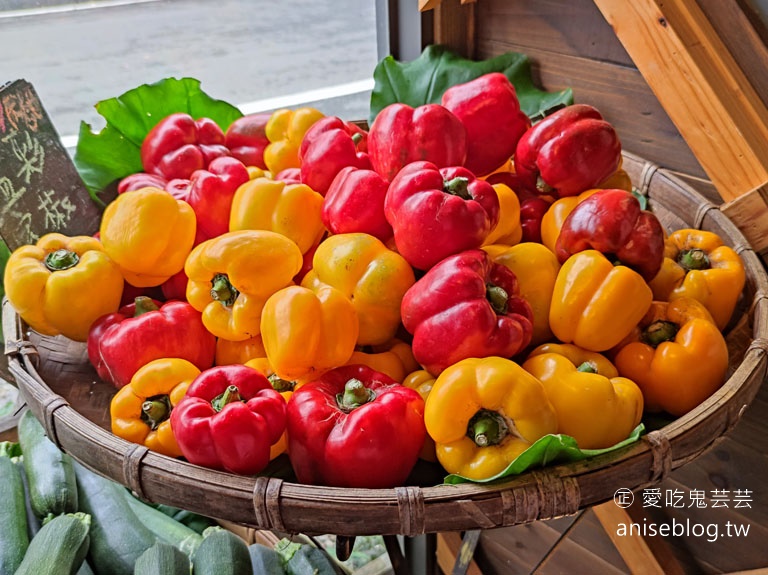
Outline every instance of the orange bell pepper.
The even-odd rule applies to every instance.
[[[266,352],[260,335],[259,335],[240,341],[232,341],[218,338],[216,342],[215,361],[215,365],[244,364],[248,361],[255,358],[262,358],[266,356]]]
[[[554,253],[556,249],[557,240],[564,222],[576,206],[587,198],[600,190],[600,188],[588,189],[577,196],[563,197],[553,202],[542,218],[541,225],[541,233],[542,243]]]
[[[518,244],[521,240],[523,232],[520,219],[520,212],[521,208],[519,199],[516,193],[508,186],[502,183],[496,183],[492,186],[498,197],[499,201],[499,215],[498,222],[491,230],[482,245],[502,244],[511,246]]]
[[[402,383],[405,386],[417,391],[425,402],[435,382],[436,377],[425,370],[419,369],[406,376]],[[419,456],[422,460],[438,463],[435,441],[427,434]]]
[[[362,350],[355,350],[346,365],[362,364],[390,377],[399,383],[403,382],[407,374],[419,369],[419,365],[413,356],[411,346],[396,338],[386,344],[377,346],[367,346]]]

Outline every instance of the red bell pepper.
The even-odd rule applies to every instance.
[[[467,133],[467,157],[463,166],[479,176],[489,174],[509,160],[514,155],[517,142],[531,125],[531,121],[521,109],[514,86],[504,74],[497,72],[483,75],[469,82],[452,86],[444,92],[441,103],[463,123]]]
[[[175,300],[186,301],[186,289],[188,281],[188,278],[183,268],[159,286],[164,300]]]
[[[185,396],[171,412],[171,427],[181,452],[190,463],[243,475],[257,474],[266,467],[270,459],[270,447],[280,439],[286,429],[286,406],[284,398],[276,391],[264,375],[252,368],[242,365],[234,364],[215,367],[202,372],[190,385]]]
[[[574,196],[601,183],[618,169],[621,159],[621,146],[617,133],[611,124],[603,119],[598,110],[589,105],[575,104],[559,110],[534,125],[522,136],[517,145],[514,158],[516,173],[525,187],[532,192],[555,194],[559,197]]]
[[[387,488],[403,485],[415,464],[425,439],[424,401],[416,391],[401,385],[388,376],[363,365],[348,365],[326,372],[319,380],[305,384],[295,391],[287,406],[288,453],[298,480],[303,483],[342,487]]]
[[[462,166],[466,160],[467,140],[466,129],[459,119],[445,107],[437,104],[429,104],[414,108],[398,102],[388,106],[379,112],[370,128],[368,139],[368,150],[373,169],[390,182],[406,164],[418,161],[428,161],[440,167]]]
[[[188,360],[202,370],[209,368],[214,364],[216,338],[203,327],[201,314],[184,301],[170,301],[161,305],[145,297],[139,297],[134,304],[127,305],[116,312],[97,319],[91,327],[87,342],[88,357],[101,379],[113,384],[118,389],[129,383],[131,378],[140,367],[155,359],[170,357],[176,357]]]
[[[273,176],[274,180],[278,181],[282,181],[288,184],[298,184],[302,183],[301,178],[301,172],[300,168],[287,168],[282,170]]]
[[[321,214],[324,225],[334,234],[349,233],[365,233],[372,235],[385,242],[392,237],[393,231],[385,216],[384,205],[389,183],[376,172],[372,170],[347,167],[341,170],[334,179],[325,197]]]
[[[427,162],[413,162],[401,170],[389,186],[384,205],[386,219],[392,227],[398,252],[415,268],[425,271],[447,256],[466,250],[480,247],[499,217],[499,203],[497,194],[488,182],[478,179],[469,171],[461,167],[439,168],[434,164]]]
[[[522,230],[521,242],[529,242],[542,243],[541,232],[541,225],[544,215],[552,203],[551,199],[527,192],[516,173],[501,171],[490,175],[485,180],[492,184],[501,183],[506,185],[516,193],[520,202],[520,223]]]
[[[176,178],[189,178],[194,171],[207,168],[210,162],[217,157],[230,155],[229,149],[224,145],[225,137],[220,127],[210,118],[202,118],[196,121],[188,114],[175,112],[162,120],[146,136],[141,147],[141,159],[145,172],[161,176],[168,180]]]
[[[533,332],[533,312],[529,303],[519,295],[519,285],[515,274],[507,267],[494,263],[483,250],[469,250],[446,258],[432,268],[407,291],[401,303],[402,322],[406,330],[413,335],[412,351],[415,359],[433,375],[437,375],[449,366],[463,359],[496,356],[509,358],[519,353],[530,343]]]
[[[128,191],[132,191],[148,187],[155,187],[164,190],[168,182],[164,177],[153,174],[150,174],[143,172],[132,174],[120,180],[117,190],[118,195]]]
[[[265,133],[265,127],[272,113],[256,113],[243,116],[232,123],[226,131],[224,144],[230,151],[231,155],[247,166],[255,166],[265,170],[267,169],[264,159],[264,150],[269,143]]]
[[[652,213],[642,209],[639,202],[632,193],[619,189],[609,189],[596,192],[578,204],[565,219],[556,243],[556,255],[562,264],[573,254],[589,249],[593,249],[617,259],[621,264],[638,272],[646,281],[650,281],[660,270],[664,256],[664,231],[657,217]]]
[[[343,121],[337,117],[326,117],[319,120],[308,129],[303,138],[299,150],[301,181],[320,194],[325,196],[333,180],[342,168],[350,166],[362,169],[371,169],[371,164],[367,152],[367,132],[354,124]]]

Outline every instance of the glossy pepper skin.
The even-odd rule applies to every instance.
[[[543,383],[548,397],[556,411],[558,423],[558,432],[574,437],[581,449],[600,449],[609,447],[627,438],[641,420],[644,406],[642,393],[637,385],[629,379],[620,376],[615,366],[603,355],[585,350],[571,344],[544,344],[531,352],[522,367]]]
[[[504,184],[499,183],[492,186],[499,200],[499,216],[496,225],[492,227],[485,239],[483,245],[499,244],[514,245],[521,241],[523,234],[523,229],[521,223],[521,206],[517,195],[511,188]]]
[[[137,173],[131,174],[120,180],[117,190],[118,194],[121,194],[127,191],[131,191],[147,187],[154,187],[164,189],[169,182],[164,177],[153,174],[149,174],[144,172]]]
[[[410,345],[400,339],[394,338],[385,344],[374,346],[367,346],[355,350],[346,365],[365,365],[390,377],[401,384],[408,374],[419,369],[419,365],[414,358]]]
[[[629,334],[651,306],[652,292],[642,277],[636,272],[625,266],[619,265],[615,266],[601,253],[595,250],[585,250],[570,257],[561,267],[555,282],[550,309],[549,322],[554,335],[563,343],[571,343],[591,351],[602,352],[610,349],[618,344]]]
[[[393,228],[397,251],[414,267],[421,270],[427,270],[449,255],[480,247],[499,218],[499,199],[491,185],[477,178],[465,168],[457,167],[439,169],[437,165],[427,162],[414,162],[403,168],[391,183],[386,196],[384,207],[387,220]]]
[[[265,132],[269,142],[264,152],[264,161],[269,171],[273,174],[277,174],[289,168],[300,168],[299,151],[303,137],[311,126],[325,116],[319,111],[310,107],[304,107],[293,110],[289,109],[281,109],[273,112],[265,127]]]
[[[400,170],[412,162],[427,161],[440,168],[463,165],[466,158],[466,130],[460,120],[445,107],[435,104],[429,104],[413,108],[400,102],[388,106],[379,113],[370,128],[368,140],[369,155],[374,170],[390,182]]]
[[[225,145],[224,133],[214,121],[208,118],[201,118],[196,120],[186,113],[177,113],[167,116],[151,129],[143,141],[140,152],[144,172],[164,177],[167,181],[177,178],[188,179],[194,171],[207,168],[208,164],[217,157],[230,155],[229,149]]]
[[[187,287],[187,301],[202,314],[202,322],[211,333],[218,337],[233,341],[241,341],[259,335],[261,313],[265,303],[271,295],[289,284],[302,265],[301,252],[293,241],[275,232],[260,230],[245,230],[227,233],[200,244],[190,253],[185,265],[185,271],[189,279]]]
[[[615,130],[594,107],[582,104],[575,104],[566,107],[548,116],[530,128],[518,141],[515,153],[515,170],[523,184],[530,192],[551,193],[561,197],[577,195],[586,190],[595,187],[616,171],[621,161],[621,144]]]
[[[264,151],[269,142],[266,133],[266,126],[272,114],[268,113],[255,113],[243,116],[232,123],[226,131],[224,145],[229,149],[232,156],[247,166],[254,166],[263,170],[267,169],[264,159]]]
[[[542,196],[534,195],[524,189],[515,173],[506,171],[498,171],[485,178],[498,191],[498,185],[504,185],[513,191],[518,199],[519,209],[519,225],[521,229],[519,242],[533,242],[542,243],[542,221],[553,200],[548,196]],[[515,242],[508,245],[514,245]]]
[[[110,404],[111,428],[114,434],[130,442],[145,446],[151,450],[172,457],[181,457],[182,453],[178,446],[171,427],[170,416],[173,409],[185,395],[190,384],[201,372],[194,364],[179,358],[160,358],[152,361],[141,367],[134,375],[128,385],[121,388],[113,397]]]
[[[435,441],[438,459],[447,472],[478,480],[490,478],[503,471],[511,462],[534,442],[545,435],[555,433],[557,429],[556,413],[546,394],[541,382],[510,360],[499,357],[465,359],[451,366],[438,376],[427,398],[425,408],[425,421],[428,433]]]
[[[241,161],[231,157],[221,157],[212,161],[207,169],[194,172],[190,178],[188,191],[185,196],[181,198],[189,204],[195,212],[197,224],[197,234],[196,243],[221,235],[229,231],[230,214],[233,198],[239,187],[249,181],[249,175],[245,166]]]
[[[87,348],[89,360],[102,380],[110,383],[119,389],[127,385],[140,367],[156,359],[171,357],[185,359],[201,370],[211,367],[214,362],[216,342],[214,336],[204,327],[200,313],[186,302],[174,301],[159,304],[146,297],[138,297],[135,302],[121,308],[116,312],[102,316],[93,324],[88,335]]]
[[[215,365],[244,364],[251,359],[267,357],[260,334],[251,338],[239,341],[231,341],[220,338],[216,339]]]
[[[429,394],[437,378],[431,374],[427,370],[419,369],[407,375],[403,381],[403,385],[417,391],[422,398],[426,402]],[[419,458],[434,463],[438,462],[435,443],[431,436],[427,432]]]
[[[349,166],[361,169],[371,169],[371,164],[367,152],[367,132],[354,124],[342,121],[339,117],[325,117],[315,123],[308,129],[301,142],[299,153],[301,181],[323,196],[327,194],[333,180],[341,169]]]
[[[165,191],[157,188],[145,188],[121,194],[106,207],[101,220],[100,237],[104,250],[118,265],[125,279],[135,287],[150,287],[160,285],[182,269],[194,243],[197,227],[195,213],[188,203],[176,199]]]
[[[554,253],[556,252],[557,241],[561,231],[564,222],[576,206],[583,201],[600,190],[596,188],[584,191],[577,196],[571,196],[558,199],[553,202],[545,212],[541,221],[541,241],[546,246]]]
[[[722,240],[716,233],[692,229],[682,229],[673,232],[665,239],[664,258],[660,271],[649,283],[657,300],[670,301],[684,297],[691,297],[702,303],[711,314],[721,332],[729,322],[745,283],[745,271],[743,262],[737,253],[731,248],[723,244]]]
[[[286,406],[284,398],[274,390],[266,377],[254,369],[241,365],[216,366],[201,373],[190,385],[185,396],[171,412],[171,427],[184,457],[191,463],[215,469],[225,470],[235,474],[252,475],[260,472],[266,467],[270,459],[270,447],[278,441],[285,431],[286,421]]]
[[[432,374],[437,375],[451,365],[465,358],[493,356],[511,357],[523,350],[531,341],[533,329],[533,314],[530,304],[519,296],[518,280],[507,267],[494,263],[483,250],[470,250],[444,259],[420,279],[406,293],[401,306],[402,321],[406,330],[413,335],[412,349],[416,360]]]
[[[556,254],[561,264],[573,254],[586,249],[595,249],[616,259],[624,265],[638,272],[647,282],[655,277],[661,267],[664,254],[664,231],[657,217],[649,211],[642,210],[639,202],[633,194],[624,190],[616,189],[599,190],[576,205],[564,221],[556,243]]]
[[[350,365],[331,370],[315,381],[306,384],[295,391],[287,410],[289,455],[298,479],[301,483],[341,487],[388,488],[403,485],[416,462],[425,437],[424,416],[424,402],[418,393],[365,366]]]
[[[415,282],[413,270],[401,255],[388,249],[379,239],[366,234],[342,234],[330,236],[318,246],[313,259],[313,266],[302,281],[302,286],[314,289],[323,285],[330,285],[341,291],[355,307],[359,321],[359,331],[357,345],[380,345],[392,340],[400,324],[400,307],[404,294]]]
[[[384,205],[389,183],[376,172],[369,169],[359,169],[352,167],[346,167],[339,171],[330,186],[322,206],[321,216],[324,224],[332,234],[337,234],[359,232],[369,234],[384,242],[388,241],[393,235],[392,227],[387,220],[384,211]]]
[[[622,345],[614,358],[614,362],[621,375],[634,380],[643,392],[646,410],[652,412],[664,411],[675,416],[683,415],[704,401],[723,384],[728,367],[728,347],[722,334],[703,305],[691,298],[683,297],[671,302],[655,302],[639,323],[638,327]]]
[[[357,313],[353,304],[340,290],[324,284],[314,290],[300,286],[290,286],[278,291],[266,301],[261,319],[261,332],[268,359],[279,377],[290,380],[312,377],[344,364],[348,361],[354,349],[359,329]]]
[[[440,103],[460,119],[467,132],[467,155],[464,166],[477,175],[486,175],[503,165],[514,155],[517,143],[522,136],[531,126],[530,119],[521,110],[514,86],[504,74],[496,72],[483,75],[469,82],[452,86],[445,91]]]
[[[323,197],[304,184],[292,184],[263,177],[259,177],[244,184],[235,192],[229,215],[229,231],[250,230],[267,230],[280,234],[293,241],[298,247],[303,255],[314,246],[325,231],[321,217]]]
[[[4,270],[4,285],[7,298],[25,322],[34,330],[44,335],[62,335],[76,341],[85,341],[92,323],[102,315],[116,311],[119,306],[124,284],[120,270],[103,249],[99,240],[88,236],[67,236],[57,233],[44,234],[34,245],[22,246],[12,252]]]

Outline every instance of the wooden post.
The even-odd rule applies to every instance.
[[[420,11],[433,10],[433,43],[446,46],[466,58],[473,59],[475,52],[475,25],[476,3],[472,0],[419,0],[419,7]]]

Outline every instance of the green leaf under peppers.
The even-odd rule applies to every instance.
[[[415,107],[431,103],[440,103],[443,93],[451,86],[467,82],[487,73],[502,72],[514,85],[523,111],[534,121],[540,119],[552,111],[573,103],[573,94],[570,88],[557,92],[548,92],[538,89],[532,80],[530,60],[525,54],[509,52],[493,58],[477,61],[465,59],[443,46],[431,45],[426,47],[418,58],[409,62],[398,62],[391,55],[381,60],[374,70],[375,85],[372,92],[369,121],[369,126],[381,110],[392,103],[402,103]]]
[[[495,476],[480,480],[474,480],[455,474],[448,475],[444,480],[444,484],[456,484],[469,482],[480,483],[487,483],[510,476],[520,474],[531,468],[542,467],[551,464],[572,462],[607,453],[624,447],[638,440],[645,428],[641,422],[632,432],[628,438],[610,447],[603,449],[580,449],[573,437],[561,434],[552,434],[546,435],[535,442],[508,465],[506,469]]]
[[[200,89],[200,81],[192,78],[168,78],[152,84],[145,84],[128,91],[117,97],[101,101],[95,105],[96,110],[106,121],[106,125],[99,133],[94,133],[88,123],[81,122],[74,162],[91,196],[97,203],[103,204],[97,195],[113,182],[131,174],[143,171],[140,154],[141,145],[145,137],[156,124],[172,113],[187,113],[196,119],[202,117],[212,118],[225,132],[232,122],[243,115],[235,106],[221,100],[214,99]]]

